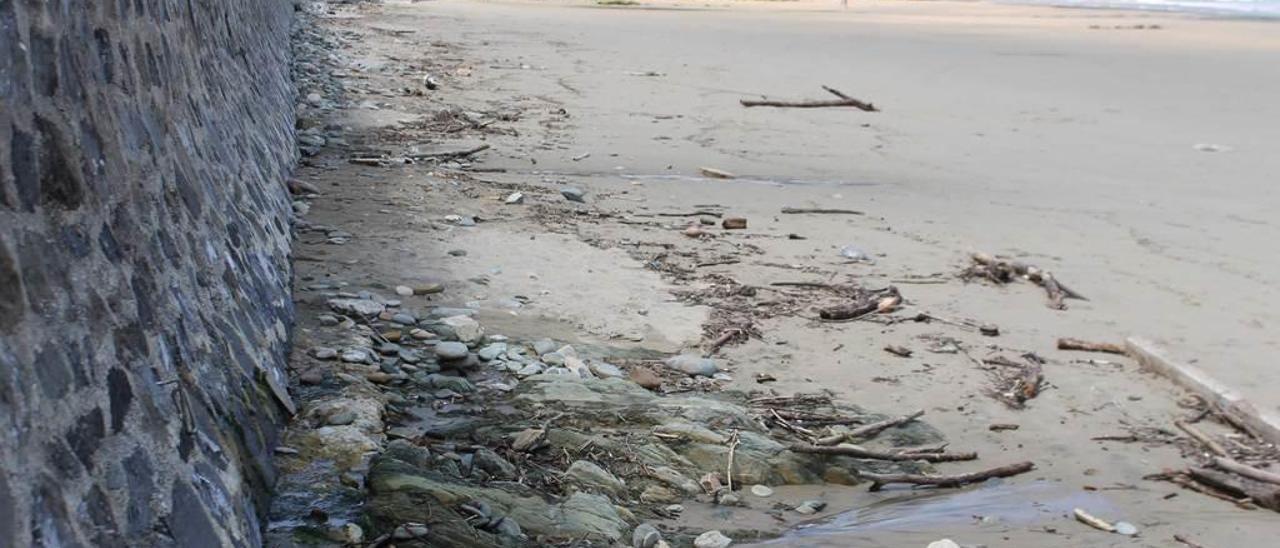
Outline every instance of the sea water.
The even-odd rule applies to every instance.
[[[1126,9],[1137,10],[1190,13],[1221,17],[1280,19],[1280,0],[1024,0],[1016,3],[1032,3],[1068,7]]]

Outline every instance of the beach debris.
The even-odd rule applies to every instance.
[[[818,445],[836,445],[852,439],[870,439],[883,431],[912,421],[924,415],[926,411],[922,409],[910,414],[891,418],[861,426],[853,430],[839,434],[820,438],[814,442]]]
[[[743,229],[747,229],[747,219],[739,217],[731,217],[723,219],[722,223],[722,227],[728,230]]]
[[[581,203],[585,203],[585,191],[576,187],[564,187],[559,190],[561,194],[566,200]]]
[[[986,393],[1014,409],[1023,409],[1027,401],[1036,397],[1040,392],[1044,381],[1042,366],[1045,360],[1032,353],[1027,353],[1022,356],[1026,363],[1021,363],[999,356],[985,359],[983,363],[1001,366],[988,372],[994,384]]]
[[[1203,143],[1199,143],[1192,146],[1194,149],[1201,152],[1228,152],[1232,150],[1231,146],[1217,144]]]
[[[1096,529],[1106,532],[1116,532],[1115,526],[1110,523],[1095,516],[1080,508],[1075,508],[1073,511],[1074,517],[1079,521]]]
[[[1059,338],[1057,342],[1057,348],[1060,350],[1072,350],[1098,352],[1110,353],[1124,355],[1128,353],[1124,345],[1111,343],[1101,343],[1072,338]]]
[[[1180,534],[1174,534],[1173,537],[1174,540],[1191,548],[1205,548],[1204,546],[1193,541],[1189,539],[1186,535]]]
[[[961,546],[954,541],[948,538],[944,538],[937,541],[932,542],[928,544],[926,548],[961,548]]]
[[[912,461],[945,462],[976,460],[978,455],[974,452],[949,453],[932,448],[918,449],[907,449],[892,451],[881,451],[868,449],[854,444],[843,443],[838,445],[828,446],[801,444],[791,444],[788,449],[798,453],[816,454],[834,456],[847,456],[856,458],[891,461]]]
[[[879,491],[885,484],[902,483],[917,485],[928,485],[943,488],[952,488],[985,481],[988,479],[1009,477],[1022,474],[1034,469],[1034,463],[1027,461],[969,473],[950,475],[886,474],[858,471],[858,477],[872,481],[870,491]]]
[[[863,291],[861,295],[852,302],[835,305],[819,309],[819,318],[828,321],[843,321],[856,319],[883,311],[890,311],[900,302],[900,295],[896,287],[890,286],[884,289],[876,291]]]
[[[521,204],[524,202],[525,196],[522,192],[512,192],[504,201],[504,203],[510,205]]]
[[[794,108],[852,107],[869,112],[876,112],[880,111],[873,104],[859,100],[847,95],[840,91],[825,85],[821,87],[830,94],[835,95],[838,99],[818,100],[786,101],[768,100],[755,100],[743,99],[739,102],[745,107],[769,107]]]
[[[894,345],[886,345],[883,349],[887,352],[894,355],[905,358],[909,358],[913,354],[912,350],[902,346]]]
[[[863,211],[844,209],[812,208],[805,208],[783,207],[780,213],[787,214],[836,214],[859,215],[865,215]]]
[[[751,493],[756,496],[761,498],[765,498],[769,497],[773,495],[773,489],[765,485],[759,484],[753,485],[750,489]]]
[[[853,245],[845,245],[839,252],[840,256],[855,262],[862,262],[872,264],[874,264],[874,261],[867,252]]]
[[[1225,457],[1215,457],[1210,460],[1215,466],[1223,470],[1235,473],[1248,478],[1262,482],[1280,485],[1280,474],[1278,474],[1258,469]]]
[[[1068,298],[1082,300],[1087,300],[1086,298],[1061,283],[1049,272],[1031,265],[1002,258],[979,252],[971,255],[972,265],[961,272],[960,278],[966,281],[973,278],[985,278],[999,285],[1005,284],[1019,278],[1025,279],[1043,287],[1048,295],[1047,307],[1061,310],[1066,308],[1064,300]]]
[[[716,168],[706,167],[699,167],[699,171],[704,177],[720,179],[734,179],[738,176],[730,172]]]
[[[826,508],[827,504],[824,500],[812,499],[810,500],[805,500],[795,507],[795,511],[803,515],[811,515],[821,511]]]
[[[1223,446],[1193,425],[1189,422],[1184,420],[1176,420],[1173,424],[1213,454],[1219,457],[1228,457],[1229,455],[1227,451]]]
[[[572,157],[571,160],[577,162],[585,159],[591,156],[591,152],[586,152],[579,154]]]
[[[1020,424],[1007,423],[993,423],[988,426],[988,430],[993,432],[1006,431],[1017,430],[1020,428]]]

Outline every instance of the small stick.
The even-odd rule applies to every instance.
[[[803,444],[792,444],[788,447],[794,452],[812,454],[843,456],[876,460],[897,461],[903,461],[924,460],[930,462],[945,462],[975,460],[977,456],[976,452],[953,453],[924,453],[903,451],[893,452],[886,452],[870,450],[857,445],[849,444],[844,444],[833,446],[823,446]]]
[[[1261,470],[1227,458],[1221,457],[1215,457],[1211,460],[1216,467],[1259,481],[1269,483],[1280,484],[1280,474]]]
[[[903,358],[909,358],[913,353],[911,350],[905,347],[894,345],[886,345],[883,349],[887,352]]]
[[[817,445],[835,445],[849,439],[872,437],[887,429],[895,427],[912,421],[924,415],[925,411],[922,409],[911,414],[887,419],[862,426],[841,435],[824,437],[817,441]]]
[[[1031,462],[1023,462],[965,474],[932,476],[913,474],[882,474],[858,471],[858,476],[873,481],[870,491],[879,491],[885,484],[904,483],[919,485],[930,485],[938,487],[958,487],[969,484],[981,482],[993,478],[1009,477],[1025,473],[1033,469],[1035,465]]]
[[[1175,425],[1205,447],[1211,452],[1220,457],[1230,457],[1225,448],[1201,431],[1185,421],[1181,420],[1176,420]]]
[[[860,215],[865,215],[864,212],[856,210],[819,208],[803,208],[783,207],[781,211],[784,214],[837,214]]]
[[[1098,343],[1072,338],[1059,338],[1057,342],[1057,348],[1060,350],[1074,350],[1110,353],[1124,355],[1128,354],[1126,348],[1122,345],[1110,343]]]
[[[722,333],[712,344],[709,350],[704,354],[704,358],[709,358],[716,353],[719,349],[739,335],[742,334],[742,330],[737,328],[731,328]]]
[[[1191,548],[1205,548],[1204,546],[1190,540],[1185,536],[1181,534],[1174,534],[1173,537],[1174,540],[1187,546]]]
[[[737,259],[728,259],[722,260],[695,264],[695,268],[701,268],[715,266],[728,265],[739,264],[741,261]]]

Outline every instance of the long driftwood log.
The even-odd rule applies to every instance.
[[[831,100],[780,101],[774,100],[754,100],[744,99],[739,102],[745,107],[762,107],[802,108],[847,107],[851,107],[870,112],[880,111],[873,104],[856,99],[828,86],[821,87],[838,98]]]
[[[1007,465],[970,473],[950,475],[886,474],[863,472],[858,472],[859,477],[872,481],[870,491],[877,491],[887,484],[901,483],[953,488],[984,481],[988,479],[1008,477],[1026,473],[1034,468],[1034,464],[1030,462],[1021,462],[1014,464]]]
[[[1280,512],[1280,486],[1239,477],[1219,471],[1203,468],[1193,467],[1188,469],[1189,476],[1196,481],[1237,497],[1248,497],[1258,506]]]
[[[1267,471],[1252,467],[1228,458],[1220,457],[1215,457],[1211,460],[1215,466],[1223,470],[1235,473],[1248,478],[1262,482],[1280,485],[1280,474]]]
[[[780,213],[787,214],[836,214],[859,215],[865,215],[865,212],[856,210],[820,208],[805,208],[783,207]]]
[[[921,460],[931,462],[946,462],[975,460],[977,456],[976,452],[952,453],[946,453],[930,451],[897,451],[891,452],[870,450],[863,447],[851,444],[844,444],[833,446],[823,446],[804,444],[791,444],[790,449],[795,452],[802,453],[838,456],[890,461],[914,461]]]
[[[883,290],[868,292],[852,302],[838,304],[819,309],[819,319],[827,321],[833,321],[854,320],[878,312],[888,312],[901,303],[901,295],[897,288],[892,285]],[[894,302],[887,309],[882,310],[882,306],[890,305],[886,299]]]
[[[1121,344],[1092,342],[1073,338],[1059,338],[1057,342],[1057,348],[1060,350],[1067,350],[1100,352],[1127,355],[1127,348]]]
[[[816,445],[835,445],[851,439],[864,438],[870,438],[887,429],[910,422],[924,415],[925,411],[921,409],[909,415],[894,417],[862,426],[844,433],[821,438],[816,441]]]

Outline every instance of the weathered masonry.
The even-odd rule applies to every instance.
[[[272,480],[271,453],[288,401],[280,390],[292,311],[289,295],[289,201],[282,181],[293,164],[293,91],[288,78],[288,33],[294,5],[290,0],[0,0],[0,469],[0,546],[246,546],[260,544],[258,509]]]

